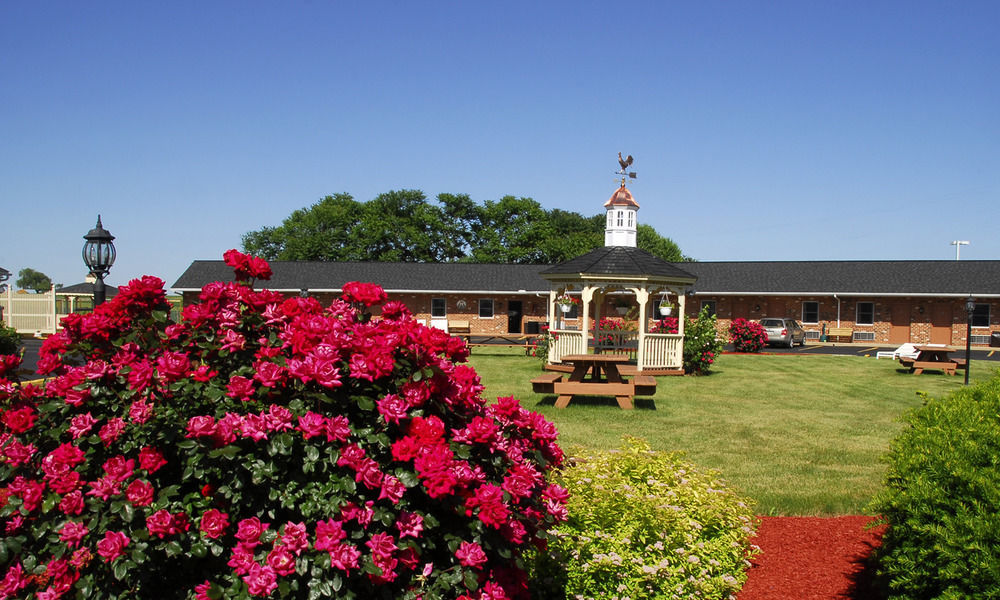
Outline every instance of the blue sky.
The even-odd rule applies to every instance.
[[[544,206],[594,215],[616,187],[617,151],[635,155],[633,193],[642,207],[638,216],[699,260],[955,259],[953,240],[969,240],[961,259],[1000,259],[1000,2],[932,2],[321,2],[0,2],[0,265],[13,273],[30,266],[67,285],[83,281],[82,239],[98,215],[117,238],[118,260],[107,281],[117,285],[144,274],[158,275],[170,285],[194,259],[218,259],[248,231],[280,223],[290,212],[341,191],[363,201],[393,189],[419,189],[432,198],[442,192],[470,194],[478,202],[512,195],[532,197]]]

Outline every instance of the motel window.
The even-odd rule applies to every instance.
[[[703,300],[701,303],[701,310],[708,308],[708,315],[716,315],[716,301],[712,300]]]
[[[989,327],[990,323],[989,312],[990,304],[976,304],[972,317],[972,327]]]
[[[819,322],[818,314],[818,302],[812,301],[807,301],[802,303],[802,315],[801,320],[803,323],[814,324]]]
[[[856,324],[861,325],[874,325],[874,303],[870,302],[858,302],[856,312]]]
[[[494,303],[492,298],[480,298],[479,301],[479,318],[494,318]]]
[[[447,317],[446,308],[446,298],[432,298],[431,305],[431,317]]]

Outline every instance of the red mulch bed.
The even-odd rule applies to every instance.
[[[878,600],[882,597],[872,587],[872,575],[868,560],[873,549],[879,545],[885,527],[869,530],[864,528],[873,518],[865,516],[846,516],[830,518],[806,517],[762,517],[757,536],[752,542],[763,550],[752,562],[747,582],[736,600],[768,600],[785,599],[808,600]]]

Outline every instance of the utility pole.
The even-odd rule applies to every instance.
[[[951,246],[952,245],[956,246],[956,261],[960,259],[960,249],[962,245],[968,245],[971,243],[968,241],[960,240],[956,240],[951,242]]]

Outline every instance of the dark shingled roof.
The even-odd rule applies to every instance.
[[[273,274],[269,281],[257,282],[256,287],[277,290],[338,290],[349,281],[375,282],[389,292],[410,291],[507,291],[548,292],[551,285],[537,274],[548,265],[446,263],[335,262],[289,261],[270,262]],[[211,281],[233,281],[233,269],[221,261],[194,261],[172,287],[179,290],[197,290]]]
[[[605,247],[556,266],[540,265],[442,263],[308,262],[271,262],[275,277],[259,286],[280,290],[338,290],[348,281],[376,282],[389,291],[443,292],[452,291],[548,292],[550,285],[540,274],[640,274],[697,279],[694,289],[699,294],[832,294],[875,295],[902,294],[1000,296],[1000,261],[829,261],[664,263],[652,255],[633,248]],[[209,282],[233,280],[233,270],[221,261],[194,261],[172,287],[179,290],[197,290]]]
[[[806,261],[766,262],[692,262],[683,264],[685,269],[699,277],[695,287],[696,293],[746,293],[750,294],[781,293],[810,294],[831,293],[881,295],[892,294],[965,294],[983,295],[1000,294],[1000,261]]]
[[[92,295],[93,293],[94,284],[86,282],[61,287],[56,290],[58,294],[83,295]],[[119,294],[118,286],[106,285],[105,297],[109,299]]]
[[[639,248],[622,246],[604,246],[596,249],[588,253],[543,270],[542,275],[582,274],[587,275],[645,275],[661,277],[689,279],[694,280],[696,276],[680,268],[674,263],[669,263]]]

